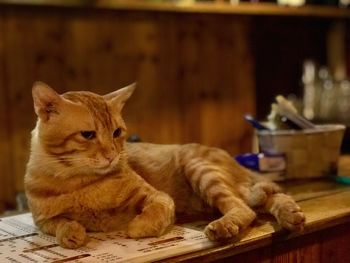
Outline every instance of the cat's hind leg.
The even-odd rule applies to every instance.
[[[249,226],[255,218],[256,216],[255,212],[244,203],[243,200],[237,197],[231,192],[226,189],[224,185],[215,186],[217,189],[210,199],[212,199],[212,206],[216,207],[223,215],[222,217],[208,224],[205,229],[205,233],[209,239],[215,241],[215,240],[228,239],[232,238],[239,234],[239,232]]]
[[[230,173],[221,167],[201,158],[194,158],[185,165],[185,174],[193,189],[207,204],[217,209],[222,213],[222,217],[208,224],[204,231],[208,238],[212,240],[229,239],[235,237],[240,231],[244,229],[252,223],[256,216],[255,212],[248,206],[240,196],[235,186]]]
[[[282,192],[279,186],[272,182],[262,181],[264,182],[258,182],[251,187],[247,202],[250,207],[260,207],[274,216],[279,224],[283,227],[289,230],[295,231],[299,231],[303,230],[305,221],[305,217],[298,204],[294,201],[292,197]]]

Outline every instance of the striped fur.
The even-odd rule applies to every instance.
[[[175,210],[179,213],[211,212],[218,209],[223,216],[207,225],[205,232],[210,240],[228,239],[234,237],[242,230],[249,226],[256,216],[252,208],[261,208],[274,215],[282,226],[292,230],[299,230],[303,228],[304,216],[295,202],[288,196],[282,193],[278,186],[271,182],[265,182],[233,161],[225,151],[196,144],[178,145],[158,145],[143,143],[125,144],[126,127],[121,115],[121,110],[133,91],[133,87],[128,87],[104,96],[100,96],[90,92],[70,92],[60,95],[43,83],[36,83],[33,88],[34,107],[38,118],[37,124],[32,133],[31,153],[25,178],[25,188],[31,210],[35,221],[42,231],[55,236],[61,246],[71,248],[79,247],[86,242],[86,231],[105,231],[125,229],[130,237],[160,236],[173,222]],[[83,137],[82,131],[94,132],[94,136],[87,138]],[[114,132],[119,128],[122,133]]]

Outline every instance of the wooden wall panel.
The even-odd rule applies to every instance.
[[[153,12],[139,12],[43,8],[8,7],[2,9],[3,29],[0,33],[0,41],[5,47],[2,51],[3,83],[1,98],[7,94],[8,115],[7,129],[11,130],[11,136],[0,150],[8,152],[12,161],[10,169],[5,167],[10,161],[2,158],[1,171],[5,171],[0,180],[11,180],[15,183],[9,193],[13,195],[23,189],[23,177],[28,156],[30,132],[34,126],[35,122],[31,96],[31,85],[36,80],[42,80],[60,92],[71,90],[87,90],[104,94],[136,81],[139,87],[125,108],[125,116],[130,133],[137,133],[146,141],[161,143],[178,143],[197,142],[224,148],[234,154],[249,150],[251,128],[243,120],[242,113],[255,111],[255,104],[254,63],[249,44],[250,19],[246,17],[234,17],[215,15],[197,15]]]
[[[345,45],[346,65],[346,71],[347,69],[346,75],[349,76],[350,76],[350,45],[348,44],[350,41],[350,21],[348,20],[346,20],[345,23],[346,31],[345,40],[347,44]]]
[[[25,170],[25,165],[28,159],[30,132],[33,128],[35,124],[35,115],[33,110],[31,92],[31,86],[34,81],[38,79],[54,84],[58,83],[62,80],[61,67],[61,53],[60,43],[56,33],[60,34],[60,21],[57,15],[53,14],[44,14],[37,16],[28,12],[18,12],[15,10],[11,10],[5,14],[5,26],[4,39],[6,47],[5,58],[5,77],[6,81],[5,85],[7,90],[10,108],[9,112],[11,120],[11,130],[10,151],[13,159],[11,176],[13,176],[15,189],[19,191],[23,189],[23,178]]]
[[[11,139],[10,134],[11,134],[12,120],[10,116],[10,104],[8,95],[9,91],[7,87],[5,64],[6,44],[4,40],[4,33],[5,21],[4,17],[0,15],[0,36],[3,36],[0,39],[0,156],[1,154],[0,163],[0,213],[7,207],[14,207],[14,200],[13,196],[14,190],[14,184],[13,180],[14,178],[11,167],[13,154],[11,150],[10,143]]]

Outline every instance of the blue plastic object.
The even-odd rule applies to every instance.
[[[269,130],[269,128],[265,126],[253,118],[250,114],[245,114],[247,115],[244,115],[245,120],[249,122],[252,126],[258,130]]]

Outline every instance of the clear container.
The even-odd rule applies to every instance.
[[[337,164],[340,153],[340,149],[345,129],[345,126],[340,124],[336,124],[332,125],[318,125],[316,129],[294,130],[283,130],[271,131],[265,130],[257,131],[258,144],[260,152],[272,154],[286,154],[287,166],[285,177],[286,179],[307,178],[314,178],[332,175],[336,175],[337,171]]]

